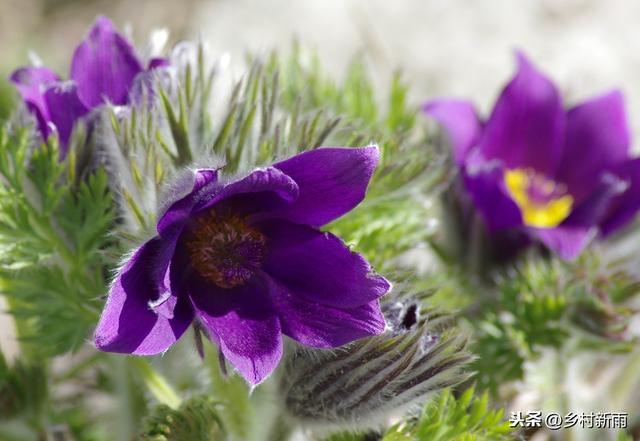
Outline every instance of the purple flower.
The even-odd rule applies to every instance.
[[[423,110],[443,126],[451,141],[454,159],[460,170],[465,187],[491,233],[497,234],[506,231],[522,231],[540,241],[564,259],[574,259],[595,235],[606,236],[630,221],[640,208],[640,159],[629,157],[630,137],[622,95],[617,89],[565,110],[560,95],[552,82],[535,68],[522,53],[517,53],[518,71],[499,97],[488,120],[480,121],[472,104],[464,100],[440,99],[426,103]]]
[[[112,22],[104,17],[98,17],[87,37],[75,50],[71,64],[70,81],[64,82],[50,69],[43,67],[24,67],[15,71],[10,78],[20,93],[29,111],[35,115],[39,132],[45,140],[55,129],[61,144],[61,156],[66,155],[66,147],[75,123],[93,109],[106,102],[110,102],[117,105],[129,104],[129,94],[138,75],[144,72],[141,62],[137,57],[133,46],[121,35],[114,31]],[[152,59],[148,69],[167,65],[161,59]]]
[[[352,251],[337,237],[318,228],[350,211],[362,200],[379,158],[378,148],[323,148],[303,153],[269,167],[255,170],[243,178],[228,182],[221,182],[215,169],[194,170],[187,194],[174,200],[159,218],[156,235],[136,250],[117,274],[95,334],[95,343],[99,350],[140,355],[153,355],[167,350],[184,332],[194,319],[199,321],[227,359],[252,385],[261,382],[277,365],[282,353],[282,333],[311,348],[334,348],[363,337],[381,333],[386,325],[377,300],[391,288],[386,279],[373,273],[369,263],[360,255]]]

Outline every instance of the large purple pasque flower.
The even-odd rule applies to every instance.
[[[386,325],[377,300],[391,288],[386,279],[375,274],[362,256],[352,251],[337,237],[317,228],[350,211],[362,200],[378,161],[378,147],[359,148],[322,148],[300,154],[266,168],[258,169],[238,180],[221,182],[215,169],[196,169],[186,195],[172,202],[157,223],[157,235],[136,250],[117,274],[95,334],[95,344],[99,350],[140,355],[161,354],[182,335],[194,319],[199,321],[227,359],[252,385],[261,382],[277,365],[282,353],[282,333],[311,348],[334,348],[363,337],[381,333]]]
[[[564,259],[575,259],[593,236],[610,234],[631,220],[640,207],[640,158],[630,158],[630,137],[622,95],[619,91],[612,91],[565,110],[560,95],[552,82],[535,68],[523,53],[517,53],[518,71],[499,97],[488,120],[479,119],[472,104],[464,100],[439,99],[426,103],[423,110],[442,125],[450,138],[455,162],[459,166],[466,189],[491,233],[519,230],[540,241]]]
[[[124,105],[129,103],[130,92],[139,74],[144,73],[144,69],[131,44],[121,35],[114,30],[112,22],[105,17],[98,17],[86,38],[75,50],[71,65],[69,81],[63,82],[57,74],[45,67],[23,67],[14,72],[9,78],[17,88],[30,112],[34,114],[40,134],[45,140],[55,129],[61,144],[61,156],[66,155],[66,148],[75,123],[90,111],[106,102],[110,102],[116,105]],[[154,58],[149,65],[149,69],[166,65],[166,61]]]

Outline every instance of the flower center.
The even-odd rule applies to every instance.
[[[574,201],[571,195],[567,194],[566,186],[552,181],[530,169],[513,169],[505,171],[504,181],[511,198],[518,206],[522,214],[523,222],[527,225],[539,228],[551,228],[557,226],[569,216]]]
[[[192,265],[202,277],[214,283],[219,287],[227,289],[241,285],[252,277],[261,266],[266,254],[266,238],[257,230],[248,224],[244,218],[235,214],[229,214],[221,215],[212,210],[196,220],[196,224],[191,231],[191,237],[187,240],[186,245]]]

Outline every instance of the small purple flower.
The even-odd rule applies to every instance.
[[[174,199],[157,223],[157,235],[137,249],[119,272],[110,290],[109,297],[95,334],[95,344],[99,350],[140,355],[153,355],[167,350],[184,332],[194,319],[198,320],[222,353],[251,384],[258,384],[272,372],[282,356],[282,333],[305,345],[317,348],[334,348],[363,337],[382,333],[386,325],[377,300],[391,288],[387,280],[373,272],[368,262],[360,255],[352,251],[337,237],[318,228],[350,211],[364,198],[367,186],[379,159],[378,147],[359,148],[324,148],[302,153],[266,168],[257,169],[241,179],[225,182],[219,181],[217,169],[194,170],[186,196]]]
[[[510,231],[524,231],[531,237],[540,241],[564,259],[576,258],[592,237],[609,235],[631,220],[640,208],[640,158],[629,158],[630,135],[621,92],[615,90],[565,110],[560,95],[552,82],[535,68],[522,53],[517,53],[518,72],[501,93],[488,120],[480,121],[472,104],[465,100],[439,99],[426,103],[422,110],[443,125],[451,141],[454,159],[460,170],[465,187],[491,233]]]
[[[121,35],[114,30],[112,22],[104,17],[98,17],[87,37],[75,50],[71,64],[70,81],[64,82],[50,69],[43,67],[24,67],[14,71],[10,78],[20,93],[29,111],[34,114],[40,134],[45,140],[55,129],[61,144],[61,156],[65,157],[67,144],[76,121],[85,116],[91,110],[108,101],[117,105],[129,104],[130,91],[138,74],[144,73],[144,69],[131,44]],[[166,65],[162,59],[154,59],[150,61],[149,70]]]

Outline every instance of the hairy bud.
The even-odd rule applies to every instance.
[[[361,340],[333,351],[310,350],[301,348],[294,350],[285,362],[279,382],[284,404],[289,415],[309,426],[326,428],[355,427],[360,428],[381,426],[392,416],[407,410],[416,404],[421,404],[430,393],[462,382],[471,376],[462,369],[474,358],[466,350],[467,341],[450,328],[451,318],[433,311],[421,313],[421,299],[406,299],[387,303],[383,307],[388,325],[387,331],[382,335]]]

